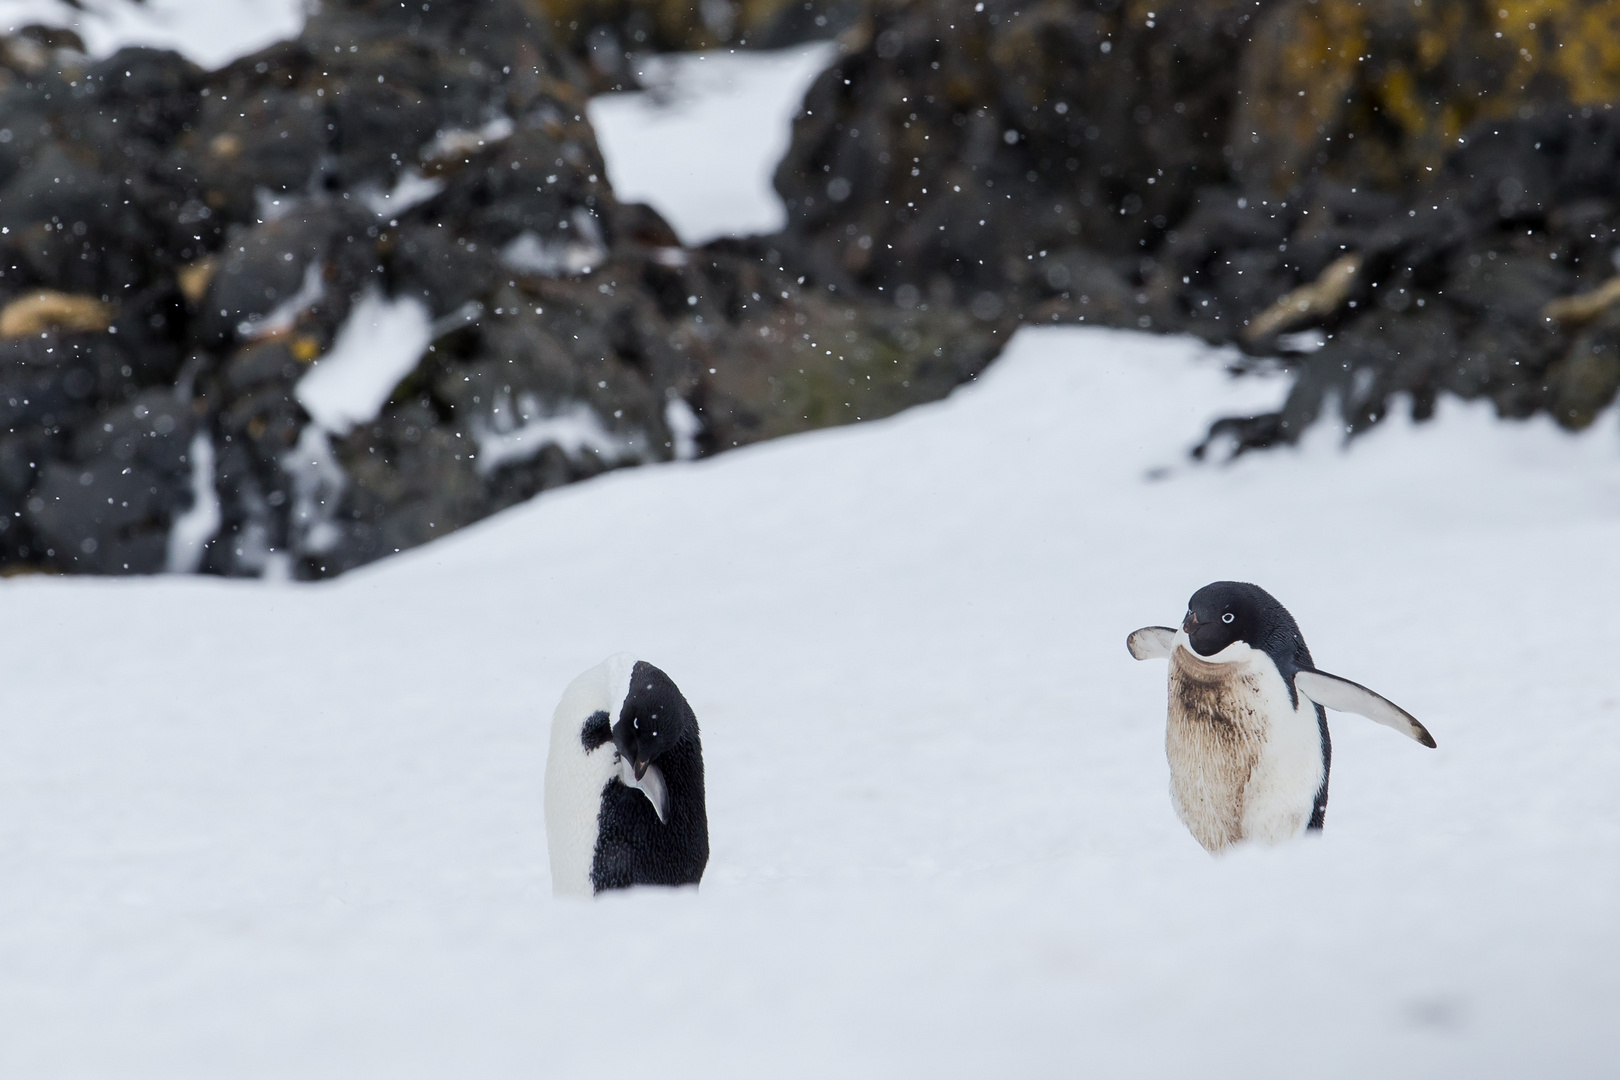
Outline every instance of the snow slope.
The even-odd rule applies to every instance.
[[[679,1077],[1318,1076],[1600,1076],[1619,1052],[1620,692],[1606,626],[1620,605],[1620,467],[1612,415],[1581,439],[1447,402],[1437,424],[1388,423],[1343,452],[1325,429],[1305,448],[1192,468],[1182,452],[1212,414],[1274,400],[1278,383],[1230,380],[1203,346],[1121,332],[1024,330],[979,384],[890,420],[787,439],[693,463],[637,468],[557,491],[435,544],[318,587],[190,579],[12,579],[0,584],[7,619],[0,745],[0,1076],[55,1077],[597,1077],[605,1070]],[[1227,576],[1261,581],[1293,609],[1321,665],[1383,691],[1425,721],[1440,743],[1432,752],[1359,718],[1337,715],[1329,828],[1319,839],[1210,859],[1174,819],[1165,786],[1163,666],[1128,658],[1126,631],[1176,619],[1194,587]],[[550,709],[570,677],[617,648],[639,651],[677,679],[704,725],[714,857],[700,892],[645,891],[582,904],[550,898],[540,795]]]
[[[278,41],[297,36],[305,23],[305,0],[79,0],[77,7],[62,0],[0,0],[0,33],[8,34],[32,23],[75,29],[93,57],[101,58],[129,45],[174,49],[205,68],[215,69]]]
[[[620,201],[648,203],[660,212],[686,244],[695,246],[719,237],[778,232],[786,223],[786,212],[771,180],[790,143],[791,123],[810,84],[830,64],[837,51],[832,43],[818,43],[770,52],[728,50],[705,53],[646,56],[638,61],[637,77],[654,90],[592,97],[587,112],[606,161],[608,177]]]

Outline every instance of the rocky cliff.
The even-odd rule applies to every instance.
[[[810,286],[767,244],[685,250],[654,211],[615,200],[582,108],[588,80],[529,8],[516,0],[422,5],[326,2],[300,37],[208,74],[173,54],[133,48],[92,64],[63,36],[37,32],[5,42],[0,88],[0,404],[0,566],[111,573],[194,568],[216,573],[326,575],[435,538],[544,489],[620,466],[713,452],[791,431],[877,416],[941,395],[988,363],[1004,332],[962,314],[909,312]]]
[[[1440,392],[1492,399],[1505,417],[1546,411],[1571,428],[1590,423],[1620,385],[1610,305],[1620,297],[1613,257],[1620,182],[1613,103],[1620,94],[1620,3],[1598,0],[1520,4],[1300,0],[1166,5],[1144,0],[878,0],[846,39],[847,52],[813,87],[776,183],[791,211],[783,246],[818,280],[883,294],[905,309],[930,301],[1038,322],[1083,321],[1199,335],[1290,363],[1300,375],[1284,413],[1219,424],[1240,449],[1295,438],[1332,397],[1354,431],[1376,421],[1400,394],[1424,417]]]

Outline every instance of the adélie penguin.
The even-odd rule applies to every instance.
[[[1172,801],[1177,814],[1201,845],[1213,853],[1239,842],[1279,843],[1324,826],[1332,748],[1323,707],[1356,713],[1390,727],[1433,749],[1436,743],[1427,730],[1406,711],[1364,686],[1317,669],[1295,619],[1274,597],[1254,584],[1220,581],[1194,592],[1180,630],[1157,626],[1141,628],[1127,637],[1127,648],[1137,660],[1170,659],[1166,748],[1170,767]]]
[[[665,672],[627,653],[620,653],[578,676],[566,689],[554,714],[545,778],[544,802],[547,839],[555,894],[587,895],[639,885],[692,886],[700,881],[709,856],[702,753],[697,721],[686,699]]]

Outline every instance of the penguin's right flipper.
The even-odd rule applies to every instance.
[[[1311,701],[1331,709],[1358,714],[1390,727],[1431,748],[1436,747],[1436,742],[1424,726],[1406,711],[1375,692],[1355,682],[1323,672],[1301,670],[1295,676],[1295,688]]]
[[[1137,660],[1166,659],[1170,656],[1176,633],[1173,628],[1158,626],[1150,626],[1136,630],[1128,636],[1126,644],[1131,655]]]

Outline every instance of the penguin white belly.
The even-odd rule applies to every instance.
[[[547,837],[554,892],[560,895],[593,895],[590,874],[598,840],[600,804],[603,790],[618,772],[617,753],[611,741],[586,754],[576,733],[555,728],[546,768],[544,801]]]
[[[614,713],[624,698],[634,657],[621,653],[577,677],[566,689],[554,715],[544,781],[544,811],[554,893],[561,895],[593,896],[591,873],[599,836],[599,816],[603,790],[621,771],[618,752],[610,740],[587,752],[581,739],[581,724],[596,712]]]
[[[1313,704],[1301,696],[1297,709],[1269,656],[1236,642],[1212,659],[1200,658],[1179,642],[1171,656],[1166,746],[1171,772],[1172,801],[1181,820],[1205,849],[1215,852],[1245,839],[1274,844],[1298,836],[1307,826],[1324,771],[1319,730]]]

